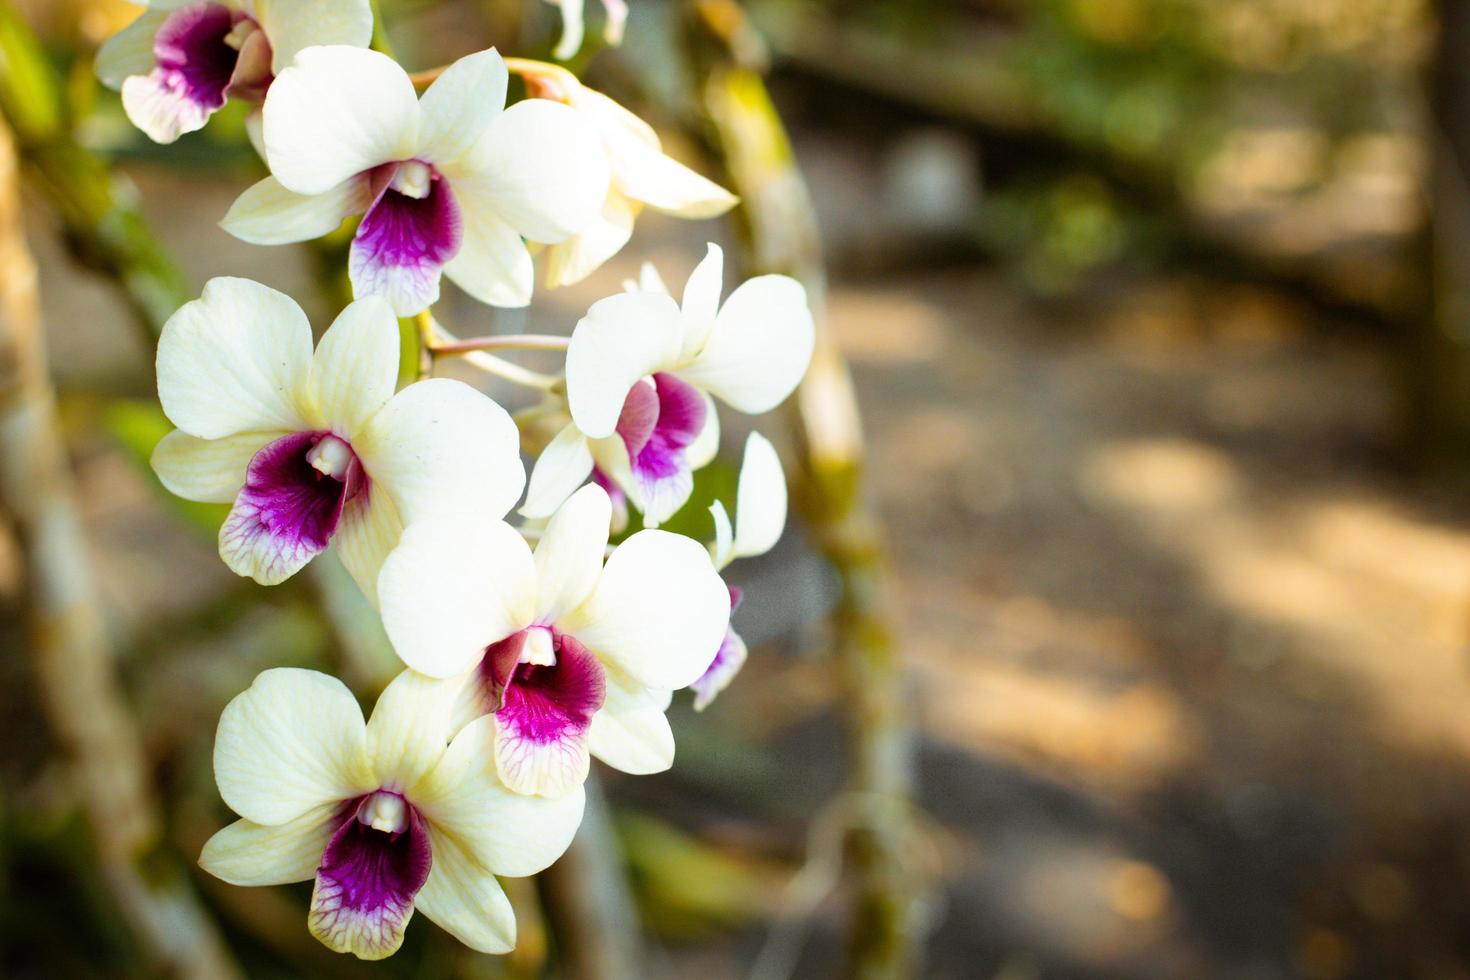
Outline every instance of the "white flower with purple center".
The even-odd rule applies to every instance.
[[[733,526],[723,505],[717,501],[709,508],[717,531],[711,554],[715,567],[722,570],[735,559],[761,555],[770,550],[780,538],[785,526],[788,502],[787,488],[779,457],[771,443],[756,431],[748,436],[737,486],[736,515]],[[694,709],[700,712],[732,682],[745,663],[748,653],[746,644],[732,626],[728,626],[714,657],[703,673],[690,687],[695,693]],[[729,586],[732,617],[744,594],[739,587]]]
[[[399,326],[387,304],[375,297],[353,302],[337,317],[313,352],[311,328],[302,310],[286,295],[247,279],[217,278],[207,283],[200,299],[185,304],[165,323],[157,352],[158,393],[165,413],[178,428],[158,443],[152,465],[165,487],[188,500],[234,504],[218,536],[220,555],[232,570],[267,585],[288,579],[335,538],[343,562],[371,600],[380,565],[408,522],[441,513],[501,516],[515,503],[525,482],[515,425],[500,405],[458,380],[434,379],[414,383],[395,394],[399,359]]]
[[[744,282],[720,305],[722,251],[713,243],[686,283],[682,307],[658,287],[623,293],[596,302],[573,331],[566,358],[567,397],[572,421],[551,440],[536,462],[522,514],[535,520],[549,515],[596,468],[626,493],[649,527],[664,522],[687,501],[693,486],[693,471],[710,462],[718,447],[718,423],[711,395],[743,413],[758,414],[774,408],[795,389],[810,362],[815,330],[803,287],[789,276],[763,275]],[[645,286],[657,287],[656,277],[645,277]]]
[[[347,216],[363,214],[350,248],[349,273],[356,296],[383,295],[401,317],[418,313],[438,300],[441,273],[481,302],[503,307],[526,306],[534,288],[534,266],[526,241],[557,242],[574,235],[596,216],[608,191],[608,167],[590,127],[568,106],[532,98],[505,109],[508,70],[493,48],[455,61],[418,97],[408,74],[388,56],[359,48],[332,46],[308,48],[272,84],[264,106],[263,141],[271,175],[244,192],[221,223],[235,237],[257,244],[281,244],[312,239],[336,230]]]
[[[494,720],[491,752],[501,780],[516,792],[552,796],[573,790],[586,778],[591,754],[621,771],[639,774],[661,771],[672,765],[674,741],[665,713],[673,690],[688,686],[704,672],[729,620],[729,595],[705,552],[693,539],[661,531],[636,532],[605,557],[611,508],[605,492],[592,484],[575,493],[553,516],[533,552],[516,530],[502,522],[427,521],[411,526],[384,565],[378,586],[384,625],[400,657],[413,669],[444,679],[458,694],[455,725],[489,714]]]
[[[366,47],[372,36],[372,12],[369,0],[208,0],[190,3],[185,0],[143,0],[144,11],[136,20],[106,42],[98,52],[95,70],[105,85],[119,90],[130,121],[157,143],[172,143],[182,134],[199,130],[231,96],[259,103],[275,75],[285,69],[300,50],[311,45],[336,44]]]
[[[256,886],[315,880],[308,920],[309,931],[328,947],[366,959],[382,959],[397,950],[415,908],[476,951],[502,954],[515,946],[514,913],[495,876],[521,877],[542,871],[566,850],[581,820],[584,798],[579,788],[555,800],[515,794],[500,783],[483,747],[493,720],[472,723],[451,740],[443,686],[405,670],[385,689],[366,724],[352,693],[336,678],[308,670],[283,668],[264,671],[222,713],[214,747],[214,770],[221,797],[241,819],[216,833],[204,846],[199,864],[211,874],[235,885]]]
[[[569,285],[584,279],[622,249],[631,237],[636,220],[643,207],[686,219],[712,218],[728,211],[738,200],[732,193],[665,154],[657,133],[643,120],[606,95],[583,85],[569,72],[553,65],[520,69],[530,94],[539,98],[560,101],[574,108],[595,130],[611,166],[611,182],[600,212],[580,233],[545,249],[545,282],[550,287]]]

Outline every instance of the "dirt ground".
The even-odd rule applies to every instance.
[[[873,486],[887,524],[921,738],[921,787],[940,873],[927,977],[1469,977],[1470,818],[1470,511],[1396,468],[1393,359],[1382,348],[1268,292],[1205,279],[1121,280],[1060,306],[1026,300],[1003,272],[975,265],[835,281],[829,318],[854,366],[871,442]],[[742,628],[758,646],[740,683],[704,717],[679,709],[680,763],[671,775],[613,784],[615,796],[638,806],[703,796],[690,822],[716,829],[750,816],[773,818],[798,846],[803,820],[840,782],[840,735],[814,648],[829,583],[794,531],[776,554],[736,572],[751,589]],[[81,474],[94,541],[117,628],[125,632],[235,587],[203,541],[176,528],[134,469],[105,447],[87,447]],[[38,221],[45,307],[62,382],[147,394],[147,356],[102,286],[78,281]],[[145,199],[197,280],[224,269],[304,294],[306,270],[287,250],[244,247],[213,227],[237,184],[141,173]],[[529,320],[503,316],[495,329],[568,329],[585,305],[636,269],[639,253],[627,253],[590,284],[555,296]],[[737,975],[762,941],[760,928],[670,952],[676,974]],[[653,220],[647,236],[671,283],[692,268],[702,231]],[[796,976],[831,975],[837,925],[825,914],[815,925]],[[485,327],[485,315],[458,301],[448,313]],[[778,796],[753,805],[738,790],[753,784]],[[729,799],[728,820],[709,814]]]

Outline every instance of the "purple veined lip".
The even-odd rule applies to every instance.
[[[256,100],[261,99],[271,80],[271,49],[266,37],[252,17],[218,3],[202,2],[177,8],[168,15],[155,34],[153,47],[156,67],[151,77],[160,88],[206,115],[220,108],[230,95]]]
[[[573,637],[547,626],[531,626],[487,647],[479,668],[481,688],[487,710],[495,714],[498,723],[511,738],[540,746],[562,743],[574,743],[584,739],[594,714],[601,708],[605,695],[605,671],[592,653]]]
[[[703,397],[693,386],[669,373],[660,372],[635,384],[626,397],[616,428],[617,433],[626,447],[633,476],[646,499],[652,496],[661,482],[687,476],[688,472],[685,453],[703,429],[706,422],[707,406]]]
[[[311,431],[290,434],[267,444],[251,458],[244,484],[222,534],[230,538],[242,537],[252,542],[265,535],[272,552],[285,564],[297,566],[326,548],[348,503],[370,492],[370,480],[348,442],[329,432]]]
[[[309,923],[312,933],[325,940],[352,934],[368,938],[368,945],[395,943],[412,911],[414,898],[426,883],[432,866],[432,850],[426,822],[402,794],[382,789],[346,803],[337,828],[325,848],[317,870]]]
[[[458,253],[463,237],[463,218],[448,181],[431,165],[414,159],[381,165],[363,175],[370,181],[372,202],[365,213],[352,242],[349,258],[350,273],[358,295],[401,296],[415,304],[429,305],[437,296],[439,277],[443,266]]]

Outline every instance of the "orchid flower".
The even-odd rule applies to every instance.
[[[121,91],[123,107],[133,124],[158,143],[172,143],[182,134],[199,130],[231,96],[259,103],[275,75],[285,70],[299,51],[311,45],[336,44],[367,47],[372,35],[371,0],[179,0],[137,0],[146,8],[136,20],[110,39],[97,51],[96,72],[105,85]]]
[[[563,21],[563,33],[553,53],[558,60],[565,61],[575,56],[582,46],[584,34],[584,0],[545,0],[560,9]],[[626,0],[602,0],[607,19],[604,31],[604,39],[611,46],[618,46],[622,40],[628,11]]]
[[[371,600],[381,562],[407,523],[439,512],[504,514],[519,497],[524,481],[515,425],[497,403],[465,384],[445,378],[420,381],[394,394],[399,360],[399,327],[388,305],[376,297],[353,302],[336,319],[313,353],[311,328],[302,310],[288,296],[249,280],[217,277],[206,284],[201,298],[184,305],[164,324],[157,355],[158,392],[165,413],[176,426],[155,448],[151,464],[167,489],[189,500],[234,504],[218,535],[220,555],[234,572],[273,585],[293,575],[336,536],[342,561]]]
[[[532,99],[504,109],[508,70],[494,49],[463,57],[447,68],[419,98],[407,73],[387,55],[350,46],[308,47],[274,82],[264,104],[263,143],[272,174],[246,191],[233,205],[221,225],[241,240],[263,245],[311,240],[335,230],[347,216],[363,214],[349,250],[349,273],[356,296],[383,294],[401,317],[416,314],[438,300],[441,272],[476,299],[497,306],[525,306],[535,283],[531,254],[523,238],[544,243],[558,242],[580,232],[596,215],[607,194],[609,168],[590,128],[572,109],[546,100]]]
[[[631,236],[637,216],[645,205],[666,214],[692,219],[712,218],[728,211],[738,200],[733,194],[665,154],[655,131],[643,120],[606,95],[584,85],[566,69],[535,64],[520,71],[532,96],[565,102],[594,128],[611,165],[611,183],[599,214],[579,233],[546,249],[544,277],[549,288],[580,282],[623,248]]]
[[[748,436],[737,486],[736,515],[733,527],[724,506],[717,500],[709,508],[716,527],[716,541],[710,551],[716,569],[722,570],[735,559],[761,555],[770,550],[780,538],[786,522],[788,500],[786,484],[779,457],[770,442],[756,431]],[[731,626],[727,626],[723,639],[713,659],[702,674],[690,687],[695,693],[694,709],[701,712],[735,678],[747,659],[747,645]],[[732,615],[743,597],[742,589],[729,585]]]
[[[693,539],[661,531],[636,532],[605,558],[611,508],[605,492],[592,484],[575,493],[553,516],[533,552],[518,532],[503,522],[424,521],[410,527],[383,567],[378,586],[385,629],[403,661],[415,670],[449,681],[457,692],[455,724],[487,714],[493,716],[493,759],[501,781],[516,792],[552,796],[572,791],[587,777],[590,754],[623,771],[638,774],[662,771],[672,764],[675,743],[665,713],[673,690],[689,685],[703,673],[729,619],[729,594],[706,554]]]
[[[473,722],[451,740],[442,686],[405,670],[384,691],[366,724],[355,698],[340,680],[314,671],[281,667],[265,671],[222,712],[214,748],[214,772],[223,801],[242,818],[213,835],[202,850],[200,866],[223,881],[249,887],[315,879],[308,919],[310,932],[331,949],[377,960],[396,952],[415,908],[474,950],[505,953],[515,946],[515,915],[495,876],[523,877],[543,870],[566,850],[582,818],[584,797],[579,788],[555,800],[526,797],[506,789],[482,751],[492,720]]]
[[[536,462],[522,515],[534,519],[546,516],[596,469],[622,489],[652,527],[668,519],[690,497],[694,470],[708,463],[718,447],[718,425],[711,394],[741,412],[756,414],[773,409],[793,391],[809,365],[815,330],[802,285],[783,275],[763,275],[742,283],[720,307],[722,252],[713,243],[686,283],[682,307],[660,289],[655,275],[645,278],[646,289],[608,297],[595,303],[573,331],[566,357],[567,395],[571,420],[549,443]]]

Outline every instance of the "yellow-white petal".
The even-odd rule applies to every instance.
[[[705,424],[695,439],[685,450],[686,460],[691,470],[697,470],[708,464],[718,453],[720,434],[719,419],[715,403],[707,393],[700,392],[706,406]]]
[[[234,237],[253,244],[272,245],[305,241],[321,237],[335,231],[348,216],[363,213],[371,202],[370,182],[364,177],[354,176],[318,194],[311,195],[299,194],[286,189],[275,177],[267,177],[253,185],[237,198],[219,224]]]
[[[562,34],[553,52],[553,56],[558,60],[565,61],[575,56],[582,45],[584,34],[584,0],[546,0],[560,9],[563,22]]]
[[[451,379],[431,379],[410,385],[394,396],[352,442],[371,480],[382,485],[392,497],[405,526],[434,515],[474,515],[501,517],[519,500],[526,479],[519,455],[519,432],[508,414],[490,398],[465,384]]]
[[[611,767],[632,774],[649,774],[667,770],[673,763],[675,748],[673,734],[665,714],[671,699],[671,692],[646,687],[614,668],[606,671],[605,701],[602,708],[593,718],[589,732],[589,743],[592,754]]]
[[[165,322],[159,343],[156,364],[160,400],[166,414],[177,427],[200,438],[213,439],[248,431],[302,429],[301,403],[306,391],[312,356],[311,327],[299,306],[283,293],[247,279],[220,277],[207,282],[200,298],[184,305]]]
[[[246,432],[211,440],[200,439],[175,429],[166,435],[155,447],[150,462],[161,483],[172,493],[189,500],[211,503],[232,503],[243,485],[248,464],[255,453],[265,445],[286,434],[280,431]]]
[[[537,620],[554,624],[559,617],[579,606],[589,598],[601,575],[611,522],[611,506],[607,493],[597,484],[588,484],[572,495],[554,514],[534,552],[538,583]]]
[[[452,178],[455,174],[454,164],[469,152],[495,117],[503,111],[506,97],[508,73],[500,54],[492,48],[463,57],[452,63],[427,89],[420,100],[420,127],[418,159],[437,165]]]
[[[513,909],[501,886],[493,874],[479,866],[457,839],[431,826],[430,833],[433,861],[428,879],[415,898],[415,908],[468,947],[482,953],[501,954],[511,951],[516,944],[516,924]]]
[[[497,215],[531,241],[554,243],[574,235],[597,216],[606,198],[610,179],[606,157],[590,125],[571,107],[544,99],[530,99],[517,103],[495,118],[467,157],[465,166],[476,173],[476,181],[488,194]]]
[[[759,433],[752,431],[748,437],[738,481],[732,558],[751,557],[768,552],[779,540],[785,525],[788,505],[787,488],[779,456],[769,441]]]
[[[677,362],[681,333],[679,308],[670,297],[653,292],[621,293],[595,302],[573,331],[566,358],[567,393],[573,421],[591,439],[602,439],[613,434],[629,390],[643,377]]]
[[[333,539],[342,563],[369,601],[376,605],[379,574],[385,560],[397,543],[404,528],[396,506],[385,487],[369,487],[365,494],[347,504]]]
[[[452,183],[463,221],[461,247],[444,267],[444,275],[475,299],[486,304],[503,308],[518,308],[529,305],[534,288],[535,273],[531,253],[518,232],[495,214],[490,195],[470,180]]]
[[[127,77],[151,73],[155,63],[153,45],[156,32],[168,16],[165,10],[145,10],[133,21],[106,41],[98,50],[95,62],[95,72],[106,87],[119,90]]]
[[[733,559],[734,536],[733,528],[726,509],[720,501],[716,500],[710,505],[709,510],[715,526],[715,539],[711,547],[711,556],[716,569],[724,569]]]
[[[439,763],[449,743],[449,711],[453,691],[433,679],[407,669],[395,677],[379,697],[367,725],[367,749],[379,786],[400,792],[416,784]]]
[[[681,303],[682,325],[681,358],[688,359],[698,354],[707,341],[714,327],[719,308],[723,277],[723,251],[715,243],[708,243],[706,256],[700,261],[687,280]]]
[[[631,238],[639,206],[614,188],[609,193],[599,214],[590,220],[576,235],[548,247],[545,251],[545,281],[548,287],[571,285],[584,279],[622,249]]]
[[[707,390],[736,409],[753,415],[772,410],[794,390],[809,366],[814,340],[814,324],[803,287],[791,277],[767,274],[747,281],[735,290],[718,313],[714,327],[694,363],[678,372],[686,380]]]
[[[325,804],[351,799],[376,788],[368,758],[365,725],[356,700],[342,682],[323,673],[295,668],[275,668],[259,674],[249,689],[236,696],[222,712],[214,748],[214,774],[222,797],[235,813],[256,823],[279,826]]]
[[[313,879],[327,843],[335,829],[347,815],[341,801],[321,805],[284,824],[268,826],[241,819],[215,833],[205,845],[199,859],[200,866],[214,876],[232,884],[244,886],[261,886],[293,883]]]
[[[315,405],[325,425],[350,440],[393,396],[398,374],[400,339],[397,319],[386,301],[379,297],[371,296],[354,301],[341,312],[319,342],[313,359],[312,384]]]
[[[371,41],[373,21],[370,0],[254,0],[254,14],[272,45],[272,71],[278,75],[290,65],[304,48],[315,45],[345,45],[366,48]]]
[[[532,469],[525,501],[519,511],[522,516],[534,520],[547,519],[579,487],[586,481],[592,470],[594,463],[587,439],[572,422],[561,429],[541,453]]]
[[[439,765],[408,797],[437,830],[459,841],[480,867],[500,875],[518,877],[538,873],[556,860],[567,849],[581,820],[585,799],[581,786],[558,798],[531,797],[513,793],[501,783],[486,750],[496,722],[488,714],[470,723],[457,734]]]
[[[320,194],[382,163],[411,159],[417,147],[419,112],[416,93],[405,71],[386,55],[362,48],[338,45],[306,48],[271,83],[264,106],[264,138],[271,171],[285,188],[301,194]]]
[[[519,533],[502,521],[429,519],[412,524],[384,565],[378,581],[378,595],[384,627],[400,658],[413,669],[440,678],[456,676],[479,662],[487,646],[531,624],[536,613],[536,571],[531,552]]]
[[[723,637],[730,613],[729,593],[704,548],[691,538],[658,530],[642,530],[625,541],[609,556],[596,589],[587,604],[568,616],[564,628],[605,661],[609,661],[645,686],[667,690],[685,688],[703,673]]]

